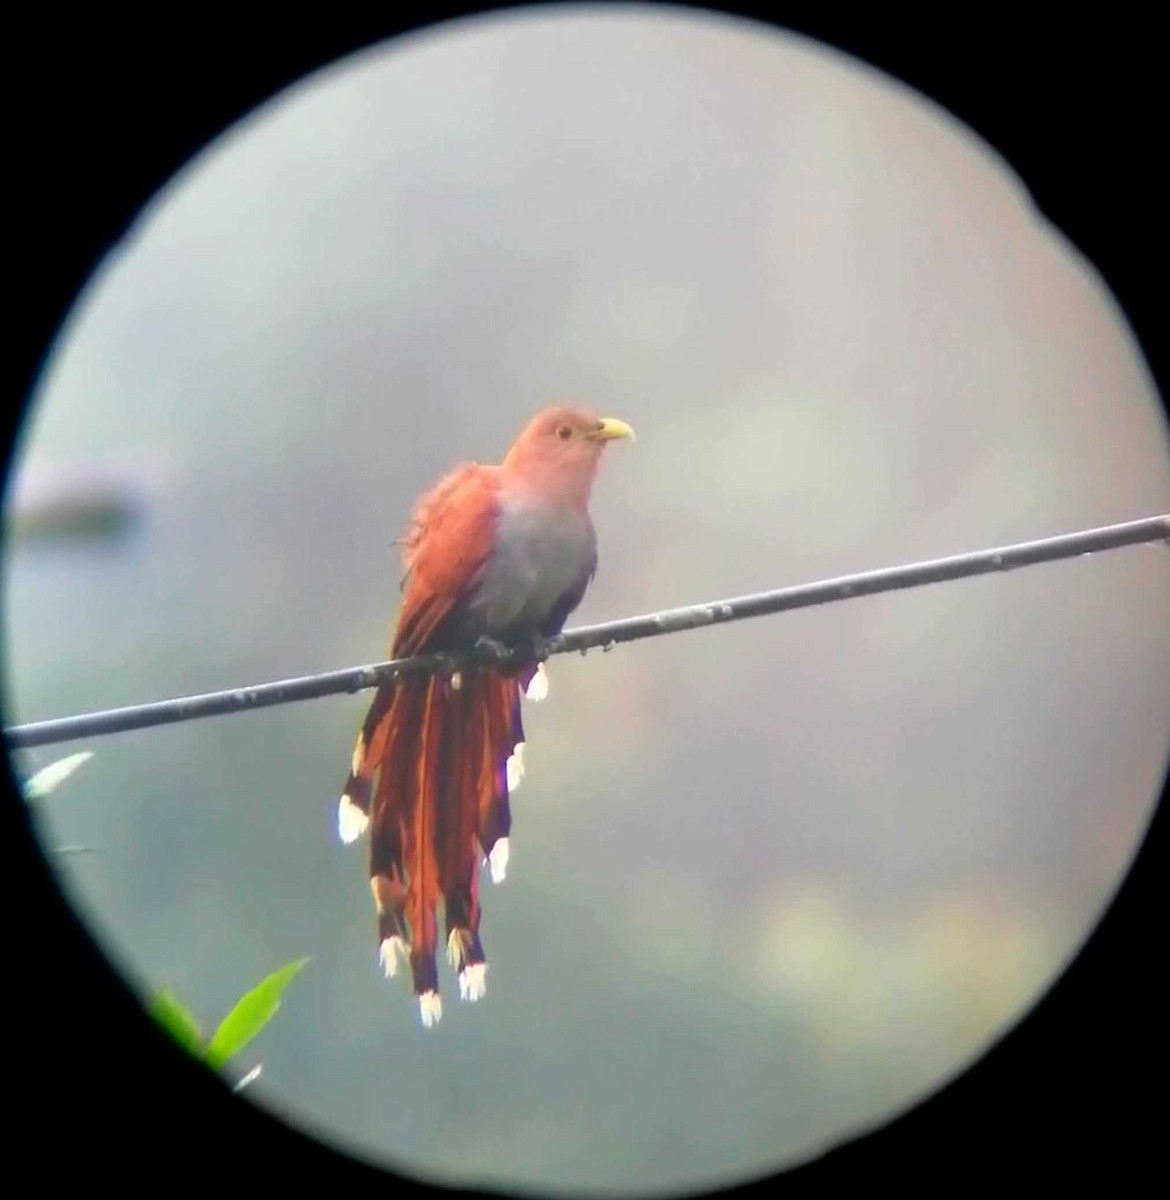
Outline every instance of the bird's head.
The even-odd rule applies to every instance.
[[[609,442],[616,439],[634,440],[634,431],[628,424],[615,418],[603,418],[585,410],[570,406],[558,405],[544,410],[534,416],[513,445],[503,463],[504,470],[517,480],[526,480],[586,499],[604,449]]]

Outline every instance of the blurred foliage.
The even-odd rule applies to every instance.
[[[23,791],[26,801],[38,800],[48,795],[82,765],[92,757],[93,751],[83,751],[63,757],[38,770],[23,783]]]
[[[59,487],[50,494],[26,501],[19,499],[6,514],[6,535],[15,542],[99,543],[124,537],[131,533],[141,520],[143,508],[140,498],[121,488],[92,486],[82,482]]]
[[[168,990],[155,993],[148,1006],[149,1015],[185,1050],[217,1071],[222,1070],[269,1022],[280,1008],[284,991],[310,959],[304,957],[288,963],[266,977],[238,1000],[205,1043],[198,1022],[189,1009]],[[50,794],[93,755],[93,751],[82,751],[57,759],[38,770],[23,783],[23,790],[26,800],[39,800]],[[237,1082],[237,1091],[258,1076],[260,1068],[256,1067]],[[76,850],[80,847],[68,847],[63,849]]]
[[[219,1072],[264,1028],[280,1008],[284,991],[310,959],[306,957],[290,962],[269,975],[239,999],[205,1043],[199,1023],[189,1009],[170,992],[165,990],[155,994],[148,1006],[151,1017],[187,1052]],[[237,1090],[256,1078],[260,1069],[257,1065],[237,1083]]]

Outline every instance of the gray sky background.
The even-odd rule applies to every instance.
[[[80,547],[13,544],[6,558],[7,718],[32,719],[341,667],[380,658],[398,599],[395,539],[417,494],[459,459],[497,460],[533,410],[566,395],[634,424],[639,442],[611,449],[594,498],[602,567],[577,619],[592,621],[1144,516],[1170,507],[1167,435],[1135,343],[1097,274],[1040,216],[996,154],[937,108],[880,74],[794,36],[692,11],[557,11],[459,23],[369,50],[289,89],[213,145],[161,192],[93,279],[60,340],[27,433],[17,497],[64,479],[111,478],[141,498],[146,520],[124,540]],[[488,998],[472,1008],[448,997],[440,1030],[424,1034],[405,986],[380,978],[363,851],[336,843],[335,804],[366,698],[339,698],[112,738],[48,803],[50,840],[95,846],[100,854],[59,859],[65,886],[136,987],[171,987],[210,1025],[259,977],[295,956],[314,956],[250,1057],[266,1064],[253,1098],[336,1145],[441,1181],[597,1192],[708,1185],[779,1167],[905,1108],[972,1060],[1049,984],[1100,915],[1144,829],[1170,750],[1170,558],[1162,547],[1140,548],[739,624],[551,663],[551,699],[528,713],[529,773],[517,798],[508,883],[484,889]]]

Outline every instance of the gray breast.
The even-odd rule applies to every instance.
[[[588,513],[576,507],[550,508],[546,503],[536,506],[516,500],[503,503],[497,526],[494,550],[484,569],[470,607],[484,631],[493,636],[536,630],[565,594],[584,587],[596,564],[595,534]]]

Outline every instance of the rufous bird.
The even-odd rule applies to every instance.
[[[464,665],[451,673],[397,678],[379,686],[358,736],[338,812],[339,837],[347,843],[370,831],[370,883],[377,912],[380,961],[387,976],[396,975],[400,960],[409,961],[424,1026],[436,1023],[442,1014],[435,959],[439,901],[443,904],[448,956],[457,974],[462,999],[474,1002],[484,995],[487,965],[480,936],[479,869],[485,864],[497,884],[506,876],[511,822],[509,799],[523,773],[525,740],[521,719],[521,694],[541,699],[548,686],[542,662],[543,641],[559,633],[597,570],[596,536],[587,507],[595,476],[608,441],[635,436],[627,423],[559,405],[538,413],[525,427],[499,466],[464,463],[420,499],[403,545],[405,596],[391,647],[392,658],[484,647],[494,652],[494,663]],[[519,655],[502,653],[503,647],[523,647]]]

